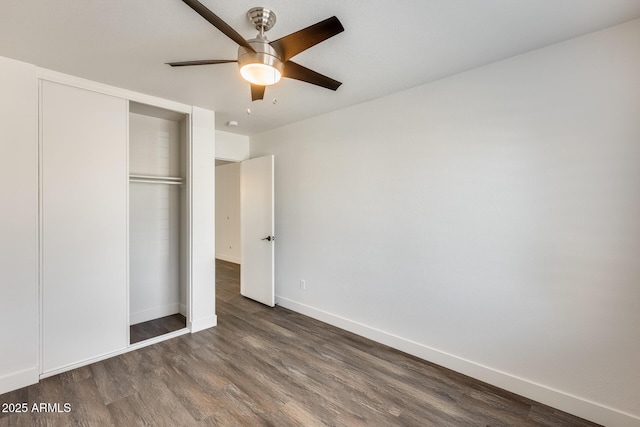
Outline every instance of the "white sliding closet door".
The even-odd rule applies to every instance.
[[[37,140],[37,80],[35,66],[0,57],[0,173],[0,235],[0,394],[38,382],[38,348],[38,244],[37,227],[38,223]]]
[[[127,101],[119,98],[45,81],[42,88],[42,250],[43,372],[47,373],[95,358],[127,347],[127,193],[128,183],[127,160]]]

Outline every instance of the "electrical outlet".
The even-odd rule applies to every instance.
[[[306,285],[305,280],[300,280],[300,288],[301,290],[305,290],[306,289]]]

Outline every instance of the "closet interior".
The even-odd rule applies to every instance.
[[[188,271],[188,225],[187,156],[189,115],[134,102],[129,102],[129,332],[129,340],[131,344],[183,329],[187,327]]]

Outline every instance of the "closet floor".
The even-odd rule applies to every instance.
[[[141,323],[130,326],[130,343],[132,344],[182,329],[186,327],[186,317],[180,314],[176,314],[164,317]]]

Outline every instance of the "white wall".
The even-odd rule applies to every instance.
[[[234,134],[232,133],[217,130],[215,131],[216,145],[216,159],[238,162],[249,158],[249,152],[250,142],[248,136]]]
[[[215,189],[216,207],[216,258],[235,263],[241,263],[240,240],[240,169],[241,163],[231,163],[215,167],[216,179]]]
[[[38,362],[38,250],[37,241],[38,219],[37,107],[38,87],[35,66],[0,57],[0,182],[0,280],[0,382],[0,394],[37,382],[39,373]]]
[[[193,106],[192,119],[192,149],[191,153],[192,217],[192,296],[192,333],[217,325],[217,318],[215,312],[215,199],[215,173],[214,169],[215,157],[215,116],[214,112]]]
[[[640,285],[640,166],[640,20],[636,20],[383,98],[251,137],[251,157],[276,154],[276,291],[279,304],[298,310],[559,408],[608,425],[640,425]],[[299,289],[299,279],[306,279],[306,290]]]
[[[182,164],[181,153],[180,121],[169,120],[142,114],[129,113],[129,173],[136,175],[168,176],[177,177],[182,176],[184,168]]]
[[[216,167],[216,212],[215,216],[216,228],[216,258],[236,263],[241,263],[240,248],[240,181],[240,163]],[[233,134],[233,133],[215,130],[216,144],[216,159],[236,162],[240,162],[250,157],[250,142],[248,136]]]

